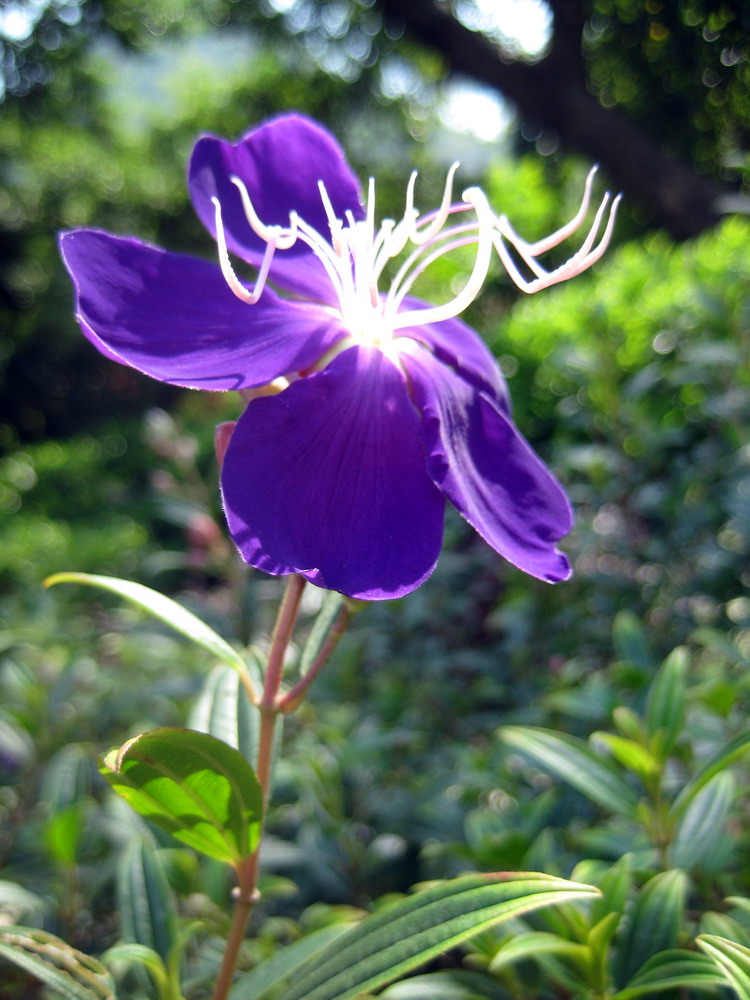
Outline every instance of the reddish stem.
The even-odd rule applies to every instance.
[[[271,774],[275,725],[279,709],[277,704],[283,671],[284,657],[290,641],[299,610],[305,580],[296,574],[289,578],[278,613],[271,640],[262,696],[259,705],[261,720],[256,773],[263,793],[263,821],[270,794]],[[257,888],[260,848],[260,842],[255,851],[237,866],[238,885],[235,906],[227,944],[214,988],[212,1000],[225,1000],[231,988],[240,949],[244,940],[248,919],[259,896]]]

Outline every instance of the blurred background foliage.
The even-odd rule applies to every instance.
[[[565,544],[576,569],[572,582],[552,589],[502,563],[456,516],[447,519],[445,552],[431,582],[405,600],[365,610],[287,733],[288,755],[279,769],[264,903],[248,963],[330,918],[309,903],[362,906],[380,894],[467,868],[542,867],[568,874],[579,861],[635,852],[641,883],[660,869],[642,835],[514,756],[496,735],[509,722],[555,727],[584,736],[609,726],[618,707],[641,711],[656,667],[680,643],[689,650],[684,730],[677,743],[675,774],[687,774],[717,743],[738,733],[747,714],[750,635],[750,226],[746,215],[750,79],[748,7],[743,3],[612,0],[444,4],[414,1],[410,13],[436,11],[493,46],[497,59],[554,72],[555,35],[576,29],[587,92],[709,183],[721,202],[714,224],[680,242],[654,225],[652,208],[626,196],[613,246],[594,272],[528,300],[497,269],[468,318],[492,347],[508,379],[519,426],[566,484],[576,511],[576,528]],[[201,131],[236,137],[269,115],[296,107],[334,129],[360,176],[377,175],[379,213],[397,216],[409,172],[419,167],[418,204],[436,202],[448,164],[460,158],[464,183],[482,182],[493,206],[531,240],[555,228],[574,213],[590,160],[573,139],[470,79],[454,75],[451,45],[393,18],[390,3],[296,0],[21,0],[0,6],[4,92],[0,112],[0,699],[0,906],[97,953],[116,938],[117,861],[130,834],[146,835],[107,800],[91,766],[96,754],[141,729],[184,722],[211,666],[175,638],[103,596],[40,589],[47,573],[70,569],[127,576],[178,596],[232,640],[266,642],[278,582],[244,572],[226,539],[217,496],[213,425],[238,414],[238,399],[173,390],[104,360],[83,340],[72,316],[72,292],[56,253],[56,231],[87,224],[211,258],[215,250],[190,210],[183,178],[192,143]],[[220,929],[227,887],[209,867],[158,839],[154,848],[186,915]],[[749,893],[747,805],[735,796],[724,811],[735,840],[730,859],[696,868],[692,908],[716,905],[723,891]],[[439,300],[471,265],[460,257],[425,276],[422,293]],[[31,996],[20,978],[1,997]],[[603,160],[599,190],[616,174]]]

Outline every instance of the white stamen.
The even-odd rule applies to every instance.
[[[336,216],[331,202],[323,181],[319,179],[318,186],[321,198],[328,221],[332,245],[337,256],[343,256],[345,249],[345,244],[342,238],[342,233],[343,223]]]
[[[215,211],[215,224],[220,266],[224,277],[230,289],[241,301],[251,305],[258,301],[265,285],[270,266],[277,244],[274,234],[267,226],[268,240],[262,263],[252,293],[240,281],[233,270],[229,257],[223,224],[220,203],[216,197],[212,197]]]
[[[294,246],[297,238],[296,229],[290,216],[291,229],[285,230],[277,226],[270,226],[264,225],[257,215],[246,187],[242,181],[236,176],[231,176],[230,180],[238,188],[247,220],[254,232],[263,240],[269,242],[273,239],[278,250],[287,250]]]
[[[447,174],[441,206],[435,214],[434,220],[421,231],[417,229],[417,219],[415,216],[413,228],[409,236],[410,241],[416,246],[420,247],[432,241],[442,230],[448,217],[451,207],[453,178],[459,166],[459,162],[454,162],[449,169]],[[416,173],[412,175],[416,178]]]
[[[375,181],[374,177],[370,177],[368,183],[368,194],[366,202],[366,219],[370,245],[373,245],[375,234]]]
[[[233,293],[245,303],[255,304],[265,287],[276,251],[289,250],[299,242],[305,244],[322,264],[339,306],[323,305],[350,333],[340,344],[358,343],[375,346],[398,361],[398,343],[409,340],[402,335],[392,343],[393,336],[413,326],[442,322],[461,314],[478,296],[489,270],[493,245],[511,278],[521,290],[529,294],[577,275],[600,259],[611,238],[620,196],[610,202],[609,192],[601,201],[592,224],[580,246],[565,263],[548,272],[537,259],[579,230],[588,213],[596,166],[588,173],[579,210],[569,222],[545,238],[529,243],[517,234],[505,216],[496,217],[480,187],[466,189],[461,203],[452,204],[453,184],[458,164],[454,162],[447,174],[440,207],[421,217],[414,205],[416,170],[408,181],[402,220],[385,219],[375,231],[375,181],[370,177],[364,218],[358,219],[351,208],[339,219],[322,180],[317,183],[329,233],[321,234],[293,210],[287,226],[265,224],[259,217],[244,183],[236,176],[229,178],[238,189],[249,228],[267,245],[252,292],[239,279],[231,266],[219,200],[213,197],[217,243],[222,274]],[[420,276],[441,257],[469,244],[476,248],[473,266],[463,289],[444,305],[402,308],[405,299]],[[379,293],[378,282],[388,262],[402,254],[410,243],[412,248],[397,271],[386,295]],[[523,276],[508,244],[534,277],[529,280]],[[451,216],[464,214],[464,220],[449,224]],[[331,303],[330,295],[322,292],[320,301]],[[599,235],[606,213],[608,221]]]
[[[611,204],[607,224],[600,240],[596,247],[592,250],[604,213],[609,203],[610,194],[606,193],[598,209],[592,225],[582,246],[563,264],[551,272],[546,271],[533,257],[537,256],[529,251],[538,244],[528,244],[515,233],[503,217],[498,220],[497,231],[494,235],[494,243],[505,269],[519,289],[528,294],[532,294],[542,289],[569,279],[578,275],[598,261],[603,254],[610,240],[621,195],[617,196]],[[522,276],[503,241],[503,236],[515,248],[521,258],[536,276],[536,280],[528,281]]]
[[[454,299],[444,305],[416,309],[396,314],[391,321],[392,329],[396,330],[411,326],[436,322],[457,316],[471,304],[479,293],[486,277],[490,265],[495,217],[482,190],[476,186],[465,190],[461,198],[475,211],[477,220],[477,233],[476,240],[477,250],[473,269],[464,287]],[[401,298],[411,284],[410,279],[405,285]],[[441,255],[437,253],[434,258]]]
[[[506,216],[500,217],[511,236],[508,237],[514,246],[524,245],[528,253],[533,257],[537,257],[558,245],[576,232],[584,220],[589,208],[591,191],[594,177],[598,169],[598,165],[594,165],[588,173],[580,206],[575,216],[566,224],[548,236],[541,239],[532,244],[527,243],[514,232]]]

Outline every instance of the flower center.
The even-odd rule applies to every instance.
[[[458,316],[476,299],[487,275],[494,247],[510,276],[521,290],[529,294],[577,275],[599,259],[610,240],[620,195],[611,202],[608,191],[601,202],[589,231],[580,248],[562,266],[547,272],[536,259],[574,233],[582,224],[588,212],[595,167],[589,172],[579,210],[571,221],[546,238],[530,244],[517,235],[504,216],[495,216],[481,188],[471,187],[463,192],[461,202],[452,203],[456,162],[448,172],[440,206],[432,212],[422,216],[413,204],[417,173],[413,171],[407,187],[404,214],[400,221],[386,219],[375,229],[375,181],[370,179],[363,220],[348,211],[339,219],[322,180],[317,183],[330,230],[323,235],[292,210],[288,226],[267,225],[259,218],[244,182],[236,176],[229,177],[238,190],[249,227],[267,246],[252,290],[239,280],[230,263],[219,200],[214,197],[216,235],[223,276],[236,296],[250,305],[258,301],[268,278],[274,255],[303,242],[315,254],[325,271],[338,303],[334,309],[355,342],[375,346],[387,352],[395,335],[411,327],[438,322]],[[424,305],[405,301],[415,282],[436,260],[464,246],[475,246],[473,267],[462,289],[444,305]],[[404,258],[385,293],[379,287],[385,267],[399,256]],[[533,276],[527,279],[520,273],[517,258]],[[609,213],[601,237],[596,241],[609,204]]]

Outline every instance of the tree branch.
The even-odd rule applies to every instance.
[[[717,201],[721,192],[711,179],[701,176],[686,164],[673,158],[620,111],[603,107],[588,90],[580,38],[585,20],[580,0],[549,0],[554,16],[553,41],[548,55],[534,63],[510,58],[486,37],[465,27],[433,0],[377,0],[385,19],[402,26],[412,38],[442,55],[452,73],[463,74],[497,90],[516,105],[521,117],[556,133],[564,147],[581,153],[601,164],[615,184],[644,209],[651,223],[664,228],[676,239],[685,239],[713,226],[718,218]]]

